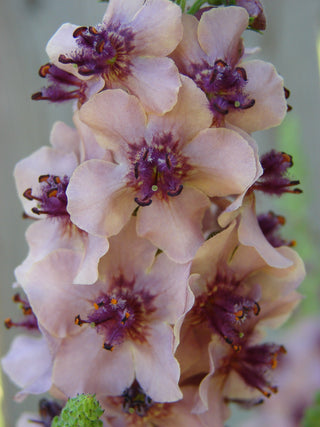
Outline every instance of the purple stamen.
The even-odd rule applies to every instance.
[[[213,331],[221,336],[236,351],[240,350],[246,334],[250,330],[251,320],[254,316],[258,316],[260,312],[260,307],[258,303],[251,298],[246,296],[240,295],[238,290],[240,283],[229,279],[218,274],[213,282],[207,284],[207,291],[197,297],[193,308],[191,312],[192,320],[195,324],[205,322]]]
[[[148,145],[144,140],[139,146],[133,145],[129,147],[129,158],[133,166],[127,177],[130,185],[135,189],[138,194],[134,199],[137,204],[142,207],[149,206],[152,202],[152,197],[157,197],[168,201],[168,197],[175,197],[181,194],[183,187],[182,182],[191,168],[186,157],[181,154],[178,141],[174,141],[171,134],[164,134],[153,138],[152,145]]]
[[[31,98],[34,100],[47,100],[53,102],[61,102],[75,99],[79,99],[79,107],[87,100],[86,95],[87,83],[79,79],[75,76],[49,63],[42,66],[39,71],[39,75],[44,78],[46,78],[49,83],[49,87],[43,87],[40,91],[33,94]],[[73,85],[76,88],[70,90]]]
[[[67,202],[66,190],[70,179],[66,175],[62,178],[52,175],[43,175],[39,177],[39,181],[41,185],[41,195],[32,195],[32,189],[28,188],[22,195],[30,201],[35,200],[38,202],[38,206],[31,209],[33,213],[38,215],[45,214],[52,217],[59,217],[63,216],[65,217],[70,216],[66,210]]]
[[[281,360],[286,351],[283,346],[275,344],[263,344],[249,347],[245,347],[238,353],[234,354],[230,363],[233,369],[236,370],[248,385],[258,390],[266,397],[270,397],[272,393],[277,393],[277,387],[271,384],[268,378],[272,370],[276,369],[277,365]]]
[[[284,245],[289,246],[295,246],[296,242],[293,240],[289,242],[285,240],[280,236],[278,232],[281,226],[285,225],[285,218],[282,216],[274,214],[271,210],[267,213],[258,215],[258,219],[259,225],[264,235],[269,242],[273,247],[279,247]]]
[[[153,296],[145,292],[133,293],[132,288],[134,283],[126,281],[122,276],[115,279],[115,291],[98,297],[93,304],[94,309],[89,313],[86,319],[82,319],[79,314],[75,318],[75,324],[81,326],[85,323],[95,327],[98,333],[103,335],[105,339],[103,346],[105,350],[113,351],[114,347],[122,343],[127,338],[141,342],[146,340],[148,327],[146,323],[146,315],[152,313],[155,309],[152,304]]]
[[[251,187],[255,190],[262,191],[268,194],[280,196],[284,193],[300,194],[303,191],[298,188],[291,189],[291,187],[301,184],[299,180],[291,180],[286,177],[287,172],[293,165],[292,157],[284,152],[278,152],[275,150],[271,150],[271,151],[263,155],[260,160],[263,170],[263,174],[256,183]]]
[[[37,319],[33,312],[33,311],[28,300],[27,299],[23,299],[21,298],[19,293],[18,293],[13,296],[13,302],[21,304],[20,305],[20,309],[21,309],[24,316],[23,320],[19,322],[13,322],[11,318],[9,318],[5,319],[4,323],[6,328],[9,329],[13,327],[20,327],[24,328],[28,330],[34,330],[39,331]]]
[[[206,94],[210,102],[210,107],[214,117],[214,121],[217,126],[223,125],[224,118],[230,111],[239,110],[244,110],[253,107],[255,100],[249,98],[244,89],[247,83],[247,75],[245,69],[241,67],[234,68],[221,59],[218,59],[212,66],[205,62],[201,64],[194,64],[192,72],[189,75]]]
[[[118,24],[111,24],[107,26],[101,25],[97,27],[79,27],[74,31],[73,36],[76,40],[78,47],[76,50],[68,55],[62,54],[59,57],[59,62],[66,64],[73,64],[77,65],[79,74],[84,76],[101,75],[108,83],[114,79],[123,78],[129,74],[131,69],[130,54],[134,47],[134,35],[131,29],[122,27]]]

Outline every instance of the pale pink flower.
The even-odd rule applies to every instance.
[[[250,133],[256,131],[279,125],[285,116],[287,108],[282,78],[278,75],[272,64],[259,60],[253,60],[242,63],[241,61],[244,51],[241,35],[248,25],[249,19],[247,11],[240,7],[215,8],[203,13],[199,22],[196,18],[190,15],[183,15],[184,36],[182,41],[172,55],[181,73],[189,75],[207,95],[210,102],[210,109],[213,115],[213,123],[217,126],[223,126],[227,123],[235,125]]]
[[[228,367],[230,363],[239,363],[236,368],[243,374],[241,382],[247,385],[254,396],[269,387],[268,382],[259,376],[256,383],[242,371],[244,359],[250,359],[251,352],[264,353],[268,363],[270,354],[278,348],[263,344],[261,348],[253,348],[261,337],[262,331],[267,327],[275,328],[281,325],[290,315],[299,302],[301,297],[295,290],[304,278],[304,267],[300,257],[291,249],[286,247],[272,248],[293,263],[288,267],[276,268],[269,266],[254,247],[242,245],[239,241],[235,220],[230,226],[205,242],[198,251],[192,263],[190,285],[195,297],[195,303],[187,315],[181,330],[180,345],[177,351],[177,357],[180,363],[182,372],[182,383],[187,383],[193,378],[198,381],[205,377],[200,386],[199,401],[195,410],[202,412],[208,409],[212,398],[208,395],[211,386],[211,382],[221,382],[221,387],[225,390],[226,377],[233,368]],[[225,397],[234,397],[221,389],[218,393],[222,402]],[[221,365],[221,375],[216,373]],[[260,373],[254,371],[253,377]],[[225,379],[219,381],[222,374]],[[226,411],[221,409],[221,414]]]
[[[130,0],[130,4],[125,0],[110,0],[101,24],[87,27],[68,24],[63,24],[49,41],[47,47],[48,56],[55,66],[60,68],[90,85],[97,85],[97,91],[100,90],[99,81],[103,81],[106,89],[122,87],[139,97],[146,109],[161,114],[172,109],[176,101],[180,84],[179,73],[173,61],[167,57],[175,48],[182,38],[181,8],[168,0]]]
[[[75,116],[75,123],[79,129],[73,129],[61,122],[57,122],[54,126],[51,135],[52,147],[42,147],[28,157],[22,160],[16,165],[14,173],[19,197],[23,205],[26,216],[37,219],[27,230],[26,237],[29,247],[29,254],[22,264],[15,270],[17,281],[23,284],[25,273],[38,261],[43,259],[52,252],[57,251],[62,258],[67,251],[78,261],[78,269],[74,278],[75,283],[92,284],[97,278],[97,267],[99,259],[108,250],[108,242],[106,238],[91,235],[73,225],[66,209],[67,205],[66,189],[74,169],[83,161],[95,157],[109,159],[109,153],[98,145],[89,129]]]
[[[137,207],[137,234],[151,241],[171,258],[178,262],[189,262],[203,241],[201,225],[202,216],[209,203],[208,197],[241,194],[253,183],[257,176],[257,165],[256,152],[246,140],[233,130],[209,128],[211,124],[211,115],[207,107],[206,97],[189,78],[183,76],[183,84],[180,90],[177,105],[169,112],[162,116],[146,115],[137,99],[120,90],[106,91],[95,96],[80,109],[80,117],[94,132],[101,145],[114,150],[115,163],[98,160],[91,160],[82,164],[75,170],[67,191],[68,199],[68,208],[72,221],[81,228],[96,235],[107,236],[117,234],[129,219],[133,212]]]
[[[236,353],[227,348],[217,337],[214,336],[209,346],[210,366],[210,372],[201,382],[199,390],[199,399],[192,412],[197,414],[205,426],[210,427],[222,427],[225,421],[230,415],[229,403],[236,403],[247,408],[263,403],[263,397],[268,397],[273,393],[277,393],[277,387],[273,385],[273,374],[280,362],[281,364],[286,351],[283,346],[272,343],[257,344],[253,341],[246,343],[242,350]]]
[[[286,363],[280,366],[277,375],[277,383],[279,386],[279,391],[277,395],[272,397],[249,419],[241,427],[253,427],[257,425],[264,427],[268,427],[272,425],[284,427],[300,427],[302,419],[306,409],[312,405],[316,394],[320,388],[320,336],[319,317],[303,319],[293,324],[290,330],[284,334],[281,334],[281,338],[287,350]]]
[[[176,339],[172,326],[192,305],[192,296],[186,285],[191,264],[175,264],[163,254],[155,256],[157,249],[148,240],[139,238],[135,232],[135,219],[133,218],[120,234],[110,239],[110,250],[99,263],[99,279],[95,284],[88,286],[71,285],[76,266],[72,259],[67,255],[57,263],[57,255],[53,253],[42,261],[38,262],[26,276],[24,287],[37,317],[50,334],[57,337],[64,338],[55,357],[52,382],[70,397],[79,393],[95,393],[100,396],[120,395],[136,378],[149,396],[158,402],[179,400],[182,396],[178,386],[179,374],[179,366],[173,354]]]

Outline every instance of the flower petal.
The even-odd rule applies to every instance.
[[[152,135],[166,131],[165,132],[172,133],[173,137],[179,139],[181,146],[186,144],[202,130],[210,127],[212,120],[212,116],[209,110],[207,100],[205,95],[195,84],[192,80],[185,76],[181,76],[182,85],[179,91],[177,103],[172,110],[163,116],[159,116],[151,115],[147,126],[146,137],[147,139],[152,140]]]
[[[104,275],[110,277],[110,282],[115,277],[122,275],[129,281],[134,279],[139,278],[136,282],[140,283],[140,276],[144,275],[145,271],[149,269],[154,261],[155,254],[157,249],[151,242],[138,236],[136,232],[136,217],[132,217],[119,234],[110,238],[110,250],[100,263],[100,269]]]
[[[33,311],[41,325],[52,335],[56,337],[63,337],[70,334],[78,334],[80,329],[74,322],[75,316],[82,312],[87,312],[90,307],[90,301],[95,289],[94,285],[83,286],[72,285],[73,280],[79,270],[79,258],[73,251],[64,249],[65,250],[55,251],[40,261],[34,264],[21,283],[20,283],[27,295]]]
[[[98,266],[100,258],[106,253],[109,247],[109,244],[107,239],[103,237],[91,235],[86,233],[82,232],[83,236],[83,241],[84,249],[82,254],[80,267],[78,272],[73,281],[73,283],[78,284],[82,284],[86,285],[94,283],[98,278]]]
[[[147,271],[144,277],[140,277],[135,286],[135,292],[139,289],[146,289],[150,288],[150,292],[156,296],[154,303],[157,309],[153,317],[158,320],[164,321],[173,324],[190,308],[190,301],[192,298],[191,292],[188,286],[188,280],[190,272],[190,263],[182,264],[178,264],[169,259],[166,255],[162,253],[157,256],[150,272]]]
[[[135,46],[134,53],[138,55],[149,56],[166,56],[171,53],[180,41],[182,37],[181,9],[180,7],[165,0],[153,0],[155,1],[144,2],[143,7],[140,9],[131,22],[131,25],[135,34],[134,40]]]
[[[131,60],[132,66],[131,72],[123,82],[133,94],[137,96],[146,109],[156,114],[163,114],[172,109],[176,102],[180,84],[179,73],[173,61],[169,58],[138,57]]]
[[[183,14],[182,16],[183,30],[183,38],[173,53],[170,55],[174,60],[179,69],[180,72],[187,74],[192,72],[192,64],[200,64],[208,59],[198,42],[198,38],[197,34],[199,21],[193,16],[187,14]]]
[[[231,65],[235,65],[238,61],[242,54],[242,44],[241,35],[247,27],[249,16],[245,9],[240,7],[229,7],[225,8],[221,7],[219,8],[214,8],[203,14],[200,20],[198,30],[199,43],[206,54],[211,58],[213,62],[218,59],[224,60]]]
[[[83,105],[80,111],[80,119],[92,129],[96,134],[98,141],[103,147],[119,150],[119,148],[125,148],[127,144],[140,142],[144,135],[146,118],[145,114],[138,99],[134,95],[129,95],[122,90],[118,89],[104,91],[96,95]]]
[[[247,197],[245,200],[243,210],[242,210],[238,233],[239,240],[241,244],[249,247],[253,247],[268,265],[281,269],[286,268],[292,265],[292,261],[289,259],[284,257],[280,251],[271,246],[263,234],[258,222],[255,210],[254,197]],[[240,260],[238,264],[242,264]],[[249,266],[249,262],[245,264]]]
[[[1,361],[3,369],[6,373],[16,385],[23,389],[15,397],[15,401],[22,401],[29,394],[40,394],[49,390],[51,386],[52,358],[46,341],[44,337],[40,338],[24,335],[18,335],[13,341],[9,351]]]
[[[255,103],[253,107],[239,111],[232,111],[228,114],[227,121],[245,130],[246,132],[251,133],[255,131],[262,130],[279,125],[283,120],[287,111],[287,105],[284,92],[283,81],[272,64],[259,60],[254,60],[240,65],[246,70],[248,81],[245,87],[245,91],[251,99],[255,99]]]
[[[253,150],[245,139],[235,132],[231,130],[222,128],[213,128],[202,131],[184,150],[184,153],[190,158],[190,162],[194,167],[189,179],[190,184],[198,188],[202,191],[210,196],[224,196],[238,194],[246,190],[255,178],[257,169],[255,155]]]
[[[105,236],[117,234],[129,219],[136,205],[134,201],[134,197],[131,190],[126,188],[126,180],[125,182],[126,168],[124,165],[118,165],[101,160],[88,160],[80,165],[75,171],[69,183],[67,190],[68,204],[67,208],[73,222],[81,228],[89,233]]]
[[[53,368],[53,383],[66,394],[73,397],[80,393],[89,393],[106,396],[107,395],[118,396],[122,394],[125,389],[130,386],[134,378],[132,355],[129,346],[125,343],[111,351],[103,350],[103,336],[96,333],[96,331],[88,327],[75,336],[65,339],[61,346],[59,351],[56,356]]]
[[[91,129],[85,124],[81,121],[79,115],[79,111],[76,111],[73,117],[73,121],[76,127],[78,132],[78,136],[81,140],[81,144],[80,153],[81,163],[87,160],[96,158],[111,161],[111,156],[109,151],[99,145]]]
[[[206,196],[194,189],[185,187],[180,195],[167,201],[161,201],[155,198],[150,206],[139,209],[137,217],[137,234],[148,239],[155,245],[164,251],[170,258],[179,263],[185,263],[191,260],[203,241],[201,226],[202,217],[209,203]]]
[[[80,26],[72,24],[66,23],[62,25],[50,39],[47,44],[46,49],[47,54],[49,57],[51,62],[59,68],[70,73],[74,75],[82,80],[86,80],[91,78],[91,76],[87,77],[80,75],[77,70],[77,67],[74,67],[73,64],[64,64],[58,61],[61,54],[68,54],[77,51],[79,47],[76,40],[73,36],[74,31]]]
[[[103,22],[106,23],[112,22],[115,23],[121,22],[122,23],[129,23],[134,17],[139,10],[144,6],[145,0],[130,0],[130,3],[126,0],[110,0],[107,9],[103,18]]]
[[[76,154],[78,162],[80,162],[80,138],[78,134],[76,129],[72,128],[63,122],[57,120],[53,126],[50,135],[50,139],[51,145],[62,153],[68,153],[73,152]]]
[[[152,324],[148,334],[148,344],[144,345],[134,345],[133,350],[133,355],[135,363],[135,368],[136,378],[147,395],[157,402],[170,402],[177,401],[183,397],[178,385],[180,371],[178,363],[173,354],[173,335],[172,330],[167,324]]]

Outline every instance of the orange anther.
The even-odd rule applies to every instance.
[[[114,350],[114,346],[111,345],[107,343],[104,343],[103,346],[103,348],[109,351],[113,351]]]
[[[12,323],[12,322],[11,318],[6,318],[4,322],[6,328],[9,329],[11,328],[13,324]]]
[[[21,301],[20,296],[20,295],[21,294],[18,293],[14,294],[12,298],[13,302],[14,302],[16,303]]]
[[[56,197],[57,193],[58,193],[58,189],[54,188],[56,189],[53,189],[47,192],[47,197],[51,198],[52,197]]]
[[[286,220],[284,216],[279,215],[278,214],[277,219],[280,225],[284,225],[286,222]]]
[[[99,305],[96,303],[93,304],[93,305],[96,311],[97,310],[99,309]]]
[[[278,364],[277,357],[277,353],[271,361],[271,367],[272,369],[276,369],[276,368]]]
[[[29,188],[25,190],[23,194],[24,197],[29,200],[33,200],[35,198],[32,195],[32,190],[33,189]]]
[[[288,154],[284,152],[280,153],[282,154],[283,161],[285,161],[291,164],[291,167],[293,163],[292,160],[292,156],[291,156]]]
[[[43,182],[47,182],[48,178],[49,178],[49,174],[45,175],[38,176],[40,177],[38,179],[39,183]]]
[[[23,313],[24,315],[28,315],[32,314],[32,310],[31,307],[27,306],[29,307],[22,307]]]
[[[80,317],[80,315],[77,315],[75,318],[75,324],[81,326],[82,326],[83,322]]]
[[[89,26],[89,32],[94,35],[95,35],[99,34],[96,28],[92,26]]]
[[[115,305],[116,305],[118,301],[116,300],[118,299],[112,298],[110,302],[110,304]]]
[[[96,50],[98,53],[102,53],[105,45],[105,41],[104,40],[100,40],[97,44],[96,46]]]
[[[83,26],[77,28],[76,29],[73,33],[73,37],[76,38],[84,33],[87,29],[87,27]]]
[[[41,77],[45,78],[48,73],[51,67],[51,64],[49,63],[46,64],[41,66],[38,73],[39,73],[40,77]]]
[[[244,316],[244,311],[242,310],[238,310],[238,311],[234,313],[234,314],[238,321],[240,319]]]

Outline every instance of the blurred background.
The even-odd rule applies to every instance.
[[[19,318],[19,311],[11,299],[14,292],[11,287],[14,280],[13,270],[26,257],[27,251],[24,234],[29,222],[22,219],[22,208],[17,197],[12,173],[16,162],[49,142],[49,133],[55,120],[62,120],[71,125],[71,104],[57,105],[31,101],[30,95],[39,90],[44,83],[37,73],[40,66],[48,61],[45,51],[46,42],[63,22],[70,22],[80,25],[93,25],[99,22],[105,10],[106,4],[93,0],[0,0],[0,172],[0,262],[1,266],[0,293],[0,351],[2,356],[6,353],[16,331],[8,331],[1,325],[6,317]],[[280,342],[290,339],[304,319],[312,317],[319,323],[320,280],[319,244],[320,240],[320,143],[319,139],[320,105],[319,69],[320,65],[320,0],[263,0],[267,21],[267,29],[264,35],[251,32],[246,34],[247,46],[261,46],[260,58],[272,62],[285,80],[285,85],[291,92],[289,103],[293,109],[279,128],[255,134],[262,154],[273,147],[293,155],[294,167],[289,171],[294,179],[299,179],[304,193],[300,195],[285,195],[280,199],[269,199],[264,202],[264,208],[285,216],[287,221],[282,233],[289,240],[297,240],[296,249],[305,261],[308,275],[300,290],[305,297],[287,326],[271,338]],[[0,383],[0,427],[13,427],[20,413],[26,409],[36,411],[38,398],[29,397],[22,405],[11,401],[17,390],[4,375]],[[229,427],[247,426],[247,422],[243,420],[247,415],[237,411],[228,423]],[[299,370],[294,372],[295,377],[299,375]],[[306,346],[305,355],[310,350]],[[320,334],[318,330],[319,348]]]

